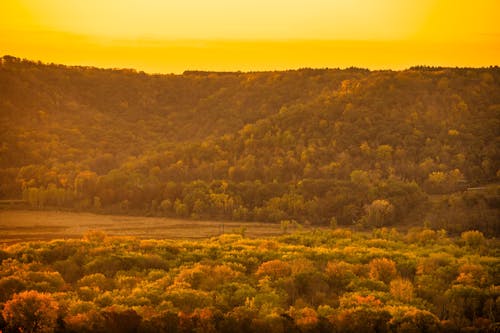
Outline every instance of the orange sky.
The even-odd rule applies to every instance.
[[[459,1],[443,0],[241,0],[126,0],[114,1],[92,0],[6,0],[0,2],[0,55],[6,54],[47,62],[105,67],[126,67],[157,73],[179,73],[187,69],[216,70],[266,70],[308,67],[344,67],[355,66],[376,69],[400,69],[415,65],[474,66],[500,65],[500,0]]]

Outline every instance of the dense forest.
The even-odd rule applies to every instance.
[[[499,235],[499,221],[500,68],[439,68],[417,67],[402,71],[371,71],[363,69],[306,69],[277,72],[186,72],[182,75],[151,75],[131,70],[116,70],[46,64],[5,56],[0,60],[0,199],[22,199],[31,207],[186,218],[373,227],[392,226],[398,224],[425,225],[436,230],[443,228],[456,234],[472,229],[480,230],[486,235]]]
[[[282,236],[248,239],[244,230],[198,241],[112,237],[100,231],[89,231],[83,238],[9,244],[0,246],[0,332],[11,332],[442,332],[497,332],[500,313],[500,247],[497,238],[500,234],[500,67],[476,69],[415,67],[404,71],[371,71],[363,69],[306,69],[277,72],[186,72],[181,75],[152,75],[132,70],[77,67],[41,63],[5,56],[0,61],[0,203],[4,208],[19,204],[36,209],[56,209],[196,219],[273,222],[281,223]]]
[[[411,230],[404,235],[393,229],[381,228],[369,235],[342,229],[287,233],[279,237],[252,239],[235,234],[228,234],[201,241],[150,240],[110,237],[98,231],[89,232],[81,239],[17,243],[0,249],[0,303],[2,307],[0,318],[0,330],[4,332],[232,332],[338,332],[346,333],[447,332],[497,332],[500,315],[500,260],[498,239],[487,239],[480,231],[469,231],[451,239],[444,231],[436,232],[430,229]]]

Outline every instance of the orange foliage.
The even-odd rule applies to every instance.
[[[26,291],[15,295],[8,301],[5,304],[2,314],[9,327],[22,332],[51,332],[54,328],[56,324],[58,305],[49,294],[40,293],[36,291]]]
[[[266,262],[265,262],[260,265],[256,273],[257,276],[269,276],[272,280],[276,280],[276,279],[285,277],[290,275],[292,271],[290,265],[288,263],[278,259]]]

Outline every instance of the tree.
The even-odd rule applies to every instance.
[[[171,201],[167,199],[163,199],[165,200],[162,200],[159,207],[162,213],[165,214],[166,214],[171,211],[172,205]]]
[[[463,327],[469,324],[476,318],[480,316],[483,306],[483,302],[485,298],[485,291],[473,286],[465,286],[461,284],[453,286],[445,292],[445,296],[447,299],[447,310],[450,318],[452,318]]]
[[[481,246],[481,245],[485,243],[485,238],[482,232],[476,230],[472,230],[470,231],[466,231],[461,234],[461,238],[466,244],[472,248],[477,248]]]
[[[482,265],[470,263],[464,263],[458,270],[459,274],[455,282],[468,286],[485,287],[491,282],[489,278],[488,274],[486,270]]]
[[[100,273],[96,273],[94,274],[86,275],[77,282],[78,287],[84,287],[84,286],[93,288],[97,288],[102,291],[110,289],[111,285],[110,281],[102,274]]]
[[[14,295],[10,301],[6,301],[2,314],[8,326],[14,330],[17,330],[21,332],[52,332],[56,326],[58,308],[58,304],[50,295],[33,291],[27,291]]]
[[[404,279],[395,279],[390,282],[390,292],[393,297],[400,301],[405,302],[409,302],[413,300],[414,289],[412,284],[411,281]]]
[[[334,262],[328,262],[325,269],[325,273],[326,279],[331,288],[337,292],[341,291],[356,277],[353,271],[353,265],[342,261],[338,261]]]
[[[380,227],[385,226],[391,224],[394,217],[394,207],[388,200],[382,199],[377,199],[379,200],[374,200],[371,204],[366,206],[365,209],[366,214],[364,218],[367,225],[376,227]]]
[[[181,200],[177,199],[174,203],[174,211],[176,215],[182,217],[186,217],[189,213],[189,211],[187,205],[183,203],[182,202]]]
[[[97,174],[91,171],[87,170],[79,173],[76,177],[74,181],[74,187],[75,193],[80,194],[86,195],[92,197],[96,190],[96,186],[97,184],[98,178]]]
[[[376,154],[377,158],[381,160],[387,160],[391,158],[394,150],[390,145],[381,145],[377,147]]]
[[[403,333],[419,332],[434,333],[440,332],[439,325],[439,321],[438,317],[433,314],[429,311],[416,309],[413,308],[408,310],[400,316],[396,317],[391,320],[391,325],[394,332]]]
[[[334,323],[335,326],[338,332],[355,333],[361,332],[372,333],[382,333],[389,332],[388,323],[391,318],[390,313],[385,309],[378,307],[359,306],[354,308],[342,310],[339,314]]]
[[[106,332],[115,333],[136,333],[142,319],[134,310],[116,311],[112,308],[111,308],[106,311],[102,313],[104,320],[104,326]]]
[[[370,273],[369,271],[370,278],[382,281],[387,284],[393,279],[397,276],[396,263],[390,259],[384,258],[375,258],[369,264]]]
[[[315,310],[308,307],[306,307],[296,311],[293,315],[295,322],[302,332],[314,332],[317,324],[318,324],[318,316]]]
[[[26,282],[19,277],[15,276],[8,276],[0,278],[0,302],[4,302],[11,298],[12,295],[16,293],[26,289]]]
[[[259,267],[256,273],[257,276],[269,276],[273,281],[279,278],[286,277],[290,275],[292,271],[290,266],[288,263],[278,259],[274,260],[262,263]]]
[[[351,182],[357,185],[363,186],[368,188],[370,186],[371,182],[369,172],[362,170],[355,170],[350,173],[350,176]]]

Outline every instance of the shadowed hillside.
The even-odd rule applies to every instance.
[[[131,70],[111,70],[43,64],[4,56],[0,68],[0,197],[4,199],[24,198],[32,207],[61,207],[80,210],[193,218],[323,224],[359,225],[381,227],[405,222],[423,224],[458,232],[473,228],[497,235],[499,197],[497,185],[482,186],[499,181],[500,68],[464,69],[417,67],[403,71],[371,71],[360,69],[305,69],[296,71],[240,73],[187,72],[182,75],[149,75]]]

